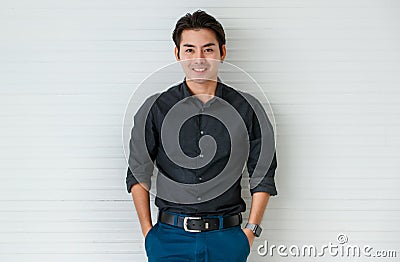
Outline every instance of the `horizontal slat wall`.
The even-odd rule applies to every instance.
[[[375,249],[396,250],[400,257],[400,180],[399,176],[400,136],[400,77],[400,2],[387,0],[289,1],[203,1],[200,5],[179,1],[96,1],[2,0],[0,8],[0,261],[145,261],[142,236],[130,195],[125,190],[126,163],[122,145],[122,124],[125,108],[130,96],[138,84],[153,71],[174,61],[171,33],[177,18],[186,13],[201,8],[216,16],[226,28],[228,51],[227,61],[241,67],[257,80],[267,94],[275,114],[277,126],[278,161],[277,181],[279,196],[271,199],[263,222],[264,232],[254,245],[249,261],[310,261],[310,258],[257,256],[256,248],[266,240],[275,245],[324,245],[335,241],[338,233],[345,233],[352,245],[370,245]],[[324,255],[311,261],[359,261],[355,259]],[[244,187],[243,194],[250,201],[248,189]],[[398,261],[391,257],[380,261]]]

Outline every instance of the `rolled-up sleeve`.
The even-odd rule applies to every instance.
[[[250,141],[249,155],[247,163],[247,169],[249,173],[250,181],[250,191],[252,196],[256,192],[267,192],[272,196],[277,195],[277,191],[275,183],[275,173],[277,166],[277,162],[275,146],[275,142],[273,128],[261,104],[254,97],[254,101],[252,98],[252,105],[254,110],[252,115],[251,124],[249,130],[249,143]]]
[[[154,161],[156,156],[158,136],[154,119],[154,115],[151,109],[153,108],[153,104],[157,96],[153,96],[145,101],[134,117],[134,125],[131,132],[131,137],[129,145],[130,152],[129,155],[126,179],[127,193],[131,193],[132,186],[138,183],[146,184],[150,189],[151,185],[151,178],[154,168]]]
[[[273,196],[277,195],[277,191],[275,183],[275,171],[277,167],[276,153],[275,153],[271,163],[265,175],[256,187],[250,189],[251,195],[252,195],[257,192],[266,192]]]

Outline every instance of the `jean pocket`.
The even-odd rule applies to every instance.
[[[153,233],[156,229],[158,226],[157,222],[149,231],[145,237],[145,249],[147,250],[149,245],[151,241],[151,237]]]
[[[244,232],[240,227],[239,230],[239,234],[241,238],[244,242],[244,244],[246,247],[246,248],[248,255],[250,252],[250,244],[246,234]]]

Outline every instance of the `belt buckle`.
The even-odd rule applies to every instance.
[[[202,218],[200,217],[184,217],[183,226],[185,231],[188,232],[193,232],[195,233],[202,232],[201,230],[197,230],[191,229],[188,228],[187,225],[189,219],[194,220],[202,220]]]

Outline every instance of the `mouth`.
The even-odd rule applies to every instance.
[[[206,71],[208,69],[206,68],[192,68],[192,70],[198,73],[201,73]]]

